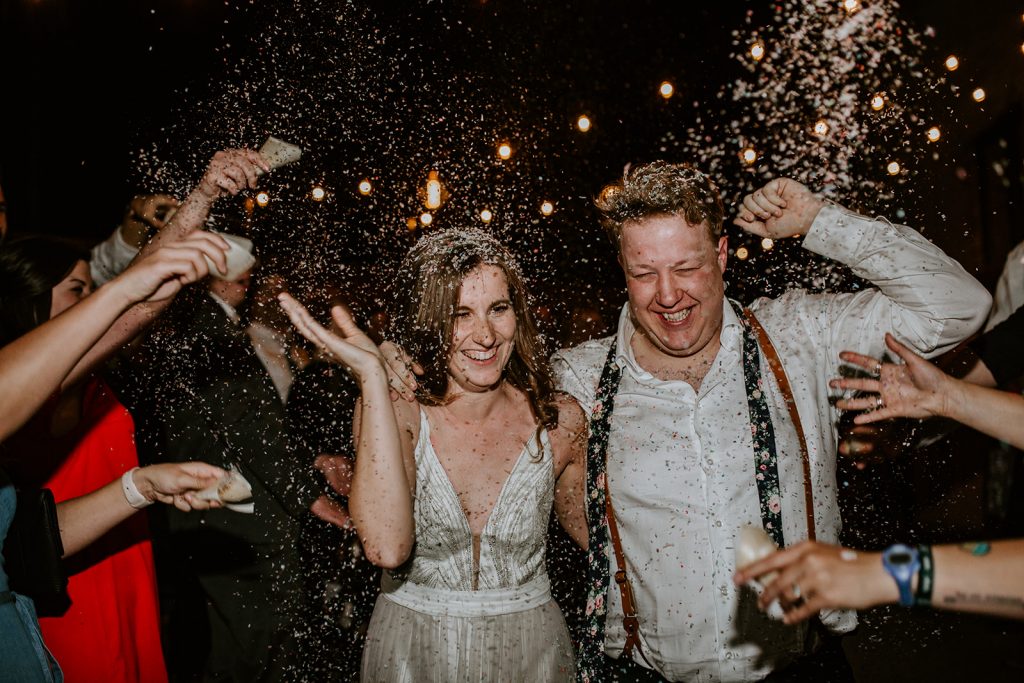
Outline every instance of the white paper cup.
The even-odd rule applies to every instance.
[[[229,248],[226,253],[227,267],[227,274],[222,274],[212,260],[205,256],[211,275],[216,278],[227,281],[235,281],[255,265],[256,260],[252,253],[253,243],[247,238],[235,235],[222,233],[216,233],[228,242]]]

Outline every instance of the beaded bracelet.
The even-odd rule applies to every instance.
[[[150,505],[154,502],[146,498],[138,489],[133,479],[133,473],[140,468],[135,467],[123,474],[121,478],[122,489],[125,497],[129,505],[135,509],[141,509]]]
[[[918,575],[918,583],[914,598],[914,606],[930,606],[932,602],[932,595],[934,580],[934,566],[931,546],[922,544],[918,546],[920,569]]]

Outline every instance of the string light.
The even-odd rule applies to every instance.
[[[947,57],[944,63],[946,68],[951,72],[956,71],[959,66],[959,59],[955,55],[951,55]]]
[[[373,186],[368,179],[364,179],[359,182],[358,188],[359,193],[365,196],[371,194],[373,190]]]
[[[411,231],[416,229],[418,225],[418,220],[414,217],[409,217],[406,222],[407,229]]]
[[[884,95],[880,93],[876,93],[878,94],[873,95],[870,101],[870,105],[873,110],[878,111],[884,108],[886,103],[886,99]]]
[[[580,115],[577,120],[576,124],[578,129],[582,132],[588,132],[592,125],[591,119],[586,115]]]
[[[1021,52],[1024,53],[1024,43],[1022,43],[1021,46]]]
[[[930,142],[934,142],[938,141],[941,137],[941,131],[937,126],[933,126],[927,130],[925,134],[927,138]]]
[[[771,250],[774,246],[774,241],[770,238],[762,238],[761,244],[762,248],[766,251]]]
[[[268,193],[262,191],[256,194],[256,203],[261,207],[266,207],[268,204],[270,199]]]
[[[984,89],[978,86],[972,93],[972,97],[974,101],[979,103],[983,102],[986,98],[986,93]]]
[[[889,174],[894,176],[900,173],[901,169],[900,164],[896,161],[890,161],[887,166],[887,170]]]
[[[756,150],[752,147],[747,146],[740,151],[740,159],[747,165],[751,165],[755,163],[758,157]]]
[[[735,252],[735,256],[740,260],[746,260],[749,255],[748,249],[742,246],[737,248]]]
[[[442,204],[444,199],[443,194],[443,188],[436,170],[429,171],[427,181],[424,188],[424,207],[431,210],[439,209]]]
[[[554,209],[554,204],[550,201],[546,200],[542,202],[540,208],[540,212],[545,216],[549,216],[553,213]]]
[[[843,5],[844,9],[850,14],[854,14],[861,9],[861,3],[857,0],[844,0]]]
[[[433,215],[429,212],[424,212],[419,216],[420,223],[425,226],[429,226],[433,220]]]
[[[673,96],[674,92],[674,87],[672,83],[668,81],[663,81],[659,87],[659,92],[662,97],[667,100]]]
[[[817,137],[821,138],[825,138],[828,134],[830,130],[828,123],[825,119],[819,119],[815,124],[813,128],[813,132]]]
[[[512,154],[512,149],[511,145],[507,142],[503,142],[499,144],[497,149],[498,155],[501,159],[506,160],[510,158]]]
[[[756,61],[760,61],[765,55],[765,44],[759,40],[750,45],[749,52],[752,58]]]
[[[311,191],[311,196],[313,200],[319,202],[323,200],[326,196],[326,192],[324,188],[320,186],[314,186]]]
[[[492,220],[493,216],[492,212],[488,209],[484,208],[480,213],[479,216],[482,222],[488,223]]]

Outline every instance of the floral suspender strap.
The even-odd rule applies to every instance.
[[[606,595],[610,584],[609,529],[608,521],[612,512],[607,500],[606,456],[611,416],[622,370],[616,364],[616,340],[613,339],[603,368],[590,418],[590,435],[587,454],[586,502],[589,537],[587,559],[587,585],[588,591],[585,612],[584,629],[579,646],[577,666],[577,681],[587,683],[603,680],[606,603]],[[617,557],[620,567],[624,567],[624,561]],[[616,548],[618,556],[622,548]]]
[[[787,409],[798,438],[804,478],[805,508],[808,537],[812,541],[816,540],[813,494],[809,453],[804,432],[792,390],[785,371],[777,352],[765,330],[750,309],[743,309],[744,318],[747,325],[756,333],[761,351],[765,354],[765,358],[775,377],[778,386],[785,400]],[[762,489],[762,480],[758,478],[759,495],[761,500],[762,518],[766,530],[773,538],[780,548],[784,547],[781,523],[781,503],[778,507],[768,504],[767,508],[775,508],[779,512],[770,519],[766,514],[766,500],[765,493]],[[771,440],[770,457],[775,490],[777,495],[779,483],[774,440],[774,431],[771,427],[770,417],[767,417],[767,406],[762,395],[759,400],[763,405]],[[755,411],[751,398],[750,383],[748,380],[748,401],[750,401],[751,425],[754,436],[755,460],[758,454],[767,450],[760,448],[754,417]],[[768,526],[768,521],[775,522],[778,529],[777,537]],[[744,366],[746,375],[751,365],[759,368],[759,363],[747,363],[745,358]],[[745,334],[744,350],[746,355],[749,334]],[[759,369],[756,384],[760,385]]]

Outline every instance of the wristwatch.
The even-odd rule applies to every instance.
[[[895,544],[886,549],[882,555],[882,562],[885,569],[894,579],[899,590],[899,601],[902,606],[911,606],[915,603],[912,588],[912,580],[914,576],[920,569],[920,557],[917,549],[903,544]]]

